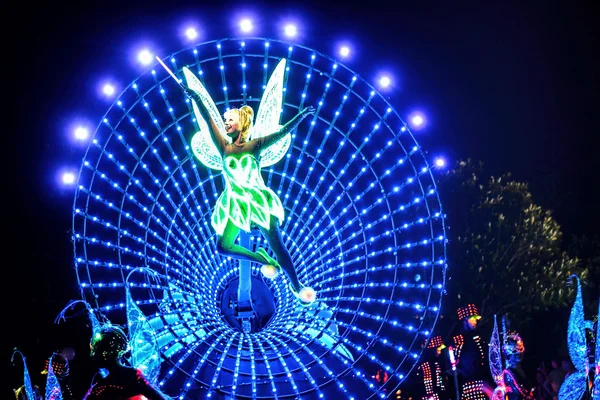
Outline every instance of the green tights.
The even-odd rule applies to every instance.
[[[284,244],[278,221],[275,217],[271,216],[270,229],[259,227],[263,236],[274,253],[279,264],[295,289],[299,291],[302,287],[300,283],[289,252]],[[255,262],[262,265],[266,264],[266,261],[261,255],[235,243],[240,231],[240,229],[230,221],[228,221],[223,233],[217,240],[217,249],[220,254],[242,260]]]

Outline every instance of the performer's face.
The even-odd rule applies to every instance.
[[[467,324],[470,329],[474,329],[477,327],[478,319],[475,317],[471,317],[467,319]]]
[[[239,132],[239,114],[236,112],[228,112],[227,114],[226,112],[224,119],[226,131],[228,135],[231,135],[236,133]]]

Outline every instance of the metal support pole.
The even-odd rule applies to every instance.
[[[245,333],[249,333],[251,328],[250,320],[254,315],[251,298],[251,289],[252,285],[251,280],[251,261],[241,260],[239,262],[239,280],[238,291],[237,316],[241,321],[242,325],[242,329]],[[249,249],[251,248],[250,237],[251,239],[251,234],[242,230],[240,233],[240,245]]]

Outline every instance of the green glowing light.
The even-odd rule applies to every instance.
[[[217,234],[222,235],[228,220],[241,229],[249,232],[252,222],[269,230],[270,217],[275,216],[282,224],[284,217],[283,205],[277,195],[269,188],[265,184],[260,173],[260,167],[255,157],[249,154],[243,154],[238,158],[231,156],[226,157],[224,163],[224,175],[226,188],[217,201],[212,217],[211,223]]]

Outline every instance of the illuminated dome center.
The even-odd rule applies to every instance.
[[[183,82],[182,67],[187,67],[203,82],[220,111],[244,104],[257,108],[268,78],[280,59],[287,58],[282,123],[310,104],[317,109],[314,118],[307,118],[293,134],[290,149],[281,161],[262,170],[265,183],[279,195],[285,209],[284,238],[302,282],[318,290],[318,302],[311,307],[299,306],[282,275],[272,280],[263,278],[258,264],[252,264],[252,291],[262,323],[246,334],[228,316],[228,293],[235,291],[241,262],[218,255],[210,220],[215,201],[224,188],[221,171],[210,170],[197,161],[190,148],[191,138],[198,129],[191,104],[173,79],[157,64],[124,90],[99,124],[83,161],[74,204],[74,243],[77,273],[84,298],[117,323],[125,323],[125,284],[156,332],[163,360],[159,383],[164,392],[182,399],[203,396],[250,398],[296,397],[353,398],[384,397],[402,382],[420,356],[421,345],[436,323],[445,282],[445,234],[442,210],[429,162],[402,119],[367,82],[338,62],[305,47],[261,39],[211,41],[175,53],[164,60]],[[260,235],[248,235],[247,246],[269,248]],[[128,274],[139,266],[154,271],[155,275],[139,273]],[[378,370],[387,373],[388,380],[375,379]]]

